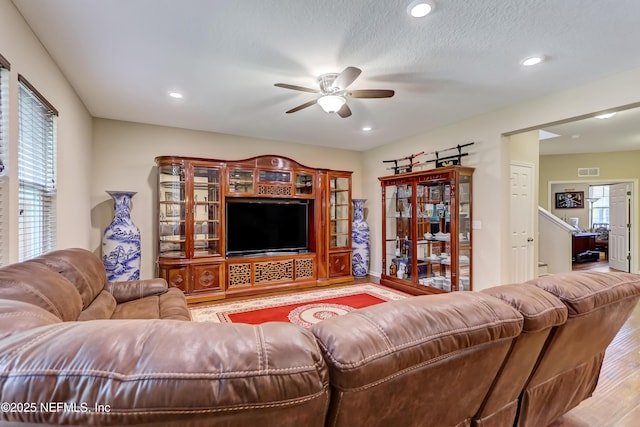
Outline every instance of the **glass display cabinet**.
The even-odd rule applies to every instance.
[[[381,283],[413,293],[434,293],[471,290],[472,264],[472,177],[474,169],[462,166],[450,166],[424,171],[407,173],[379,178],[382,186],[383,211],[382,228],[384,239],[382,251],[382,268]]]
[[[167,280],[170,285],[181,289],[188,294],[222,294],[224,289],[224,260],[222,249],[221,165],[215,162],[198,161],[171,157],[160,157],[156,159],[158,167],[158,263],[159,275]],[[238,186],[244,190],[247,181],[246,176],[241,175],[242,185]]]

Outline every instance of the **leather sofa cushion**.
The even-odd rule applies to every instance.
[[[112,315],[112,319],[158,319],[191,320],[185,297],[181,290],[177,288],[170,288],[167,292],[160,295],[151,296],[147,296],[143,298],[122,303],[117,305]]]
[[[456,292],[447,294],[421,296],[375,305],[322,321],[312,327],[329,366],[332,398],[327,425],[338,427],[363,426],[416,426],[421,425],[468,426],[499,370],[514,338],[521,334],[523,317],[509,305],[493,297],[475,292]]]
[[[538,332],[565,323],[567,319],[567,308],[558,298],[531,284],[509,284],[485,289],[479,292],[488,294],[505,301],[520,312],[524,316],[523,332]]]
[[[6,265],[0,269],[0,298],[22,301],[42,308],[64,321],[77,320],[82,308],[82,300],[75,286],[64,277],[42,264],[30,261]]]
[[[34,259],[31,261],[43,264],[67,278],[77,289],[82,299],[83,308],[87,308],[91,303],[104,288],[106,281],[106,273],[103,265],[99,257],[87,250],[79,248],[71,248],[51,252]]]
[[[115,298],[117,303],[122,303],[152,295],[158,295],[167,292],[168,288],[166,280],[159,278],[151,278],[153,279],[136,280],[120,282],[111,282],[107,284],[105,289],[111,293]]]
[[[134,300],[122,303],[117,305],[115,310],[112,315],[112,319],[160,319],[159,302],[159,296],[149,296],[142,299]]]
[[[371,306],[320,322],[312,327],[312,331],[317,337],[333,368],[331,378],[332,384],[340,388],[354,389],[391,377],[401,370],[410,368],[418,361],[437,359],[470,347],[481,346],[498,340],[513,339],[521,333],[523,321],[522,316],[513,308],[490,296],[477,293],[458,293],[420,296]]]
[[[586,271],[579,274],[570,272],[540,277],[527,282],[539,287],[556,296],[567,306],[569,317],[578,316],[617,302],[624,298],[635,298],[640,289],[640,275],[620,272],[609,272],[609,273]]]
[[[78,320],[82,321],[89,320],[110,319],[112,316],[116,308],[116,300],[110,293],[104,290],[93,300],[93,302],[80,313]]]
[[[58,317],[43,309],[32,304],[20,301],[0,299],[0,340],[1,340],[15,333],[24,331],[43,326],[62,322]]]
[[[183,293],[180,289],[172,287],[165,293],[159,296],[159,315],[161,319],[185,320],[190,322],[191,317],[185,297]]]
[[[308,331],[288,323],[274,322],[261,325],[200,323],[165,320],[99,320],[90,322],[71,322],[47,326],[22,334],[13,340],[0,340],[0,369],[5,375],[2,385],[2,397],[8,401],[25,402],[81,402],[110,404],[110,413],[73,411],[8,414],[7,417],[20,417],[22,422],[46,425],[194,425],[316,427],[324,426],[329,397],[328,392],[328,371],[313,335]],[[20,349],[19,357],[14,353],[16,348]]]

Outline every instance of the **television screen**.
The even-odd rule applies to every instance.
[[[309,202],[305,200],[261,199],[227,199],[226,208],[226,255],[245,255],[276,251],[300,251],[308,249],[308,234]]]

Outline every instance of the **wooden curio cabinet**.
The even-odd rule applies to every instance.
[[[382,268],[381,283],[416,294],[472,290],[472,182],[473,168],[461,166],[449,166],[430,170],[401,174],[379,178],[382,186],[382,231],[384,238],[382,250]]]
[[[321,212],[322,222],[326,228],[324,245],[327,258],[323,264],[326,268],[321,273],[320,279],[326,282],[344,281],[345,278],[353,280],[352,271],[351,226],[352,222],[351,195],[351,172],[323,171],[320,173],[321,185],[324,191],[322,204],[326,208]]]
[[[221,187],[223,180],[222,173],[223,167],[222,163],[169,157],[157,158],[158,170],[158,255],[160,276],[165,278],[171,286],[177,286],[189,295],[214,295],[223,296],[225,279],[224,272],[223,239],[223,216]]]
[[[235,161],[164,156],[156,158],[158,174],[158,272],[169,284],[183,290],[191,302],[224,298],[228,296],[258,294],[279,289],[308,287],[352,280],[351,269],[351,172],[332,171],[309,168],[284,157],[262,156]]]

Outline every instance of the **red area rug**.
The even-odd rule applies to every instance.
[[[230,322],[254,324],[259,324],[272,321],[292,322],[308,329],[314,324],[328,318],[344,314],[350,311],[387,301],[403,299],[410,295],[374,284],[363,284],[318,290],[298,292],[293,294],[265,297],[229,303],[222,303],[209,306],[192,308],[191,314],[194,321]]]

